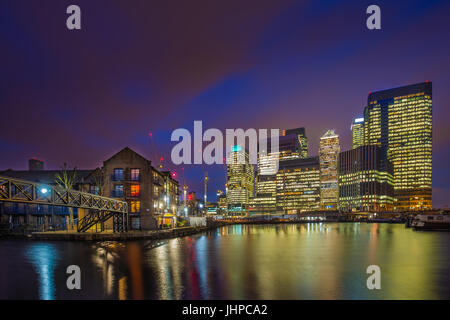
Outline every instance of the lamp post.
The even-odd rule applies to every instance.
[[[207,171],[205,174],[204,185],[204,204],[206,208],[207,200],[207,183],[209,179]]]

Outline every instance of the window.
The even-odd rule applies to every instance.
[[[130,204],[130,209],[131,213],[139,213],[140,211],[140,201],[131,201]]]
[[[139,181],[140,179],[140,170],[136,168],[132,169],[131,169],[130,173],[130,177],[132,181]]]
[[[99,186],[95,185],[90,185],[89,189],[89,193],[97,195],[99,195]]]
[[[115,185],[114,188],[114,192],[113,196],[116,197],[123,197],[123,185]]]
[[[123,175],[124,171],[123,168],[115,168],[114,171],[113,179],[116,181],[120,181],[123,180]]]
[[[131,185],[131,196],[134,197],[138,197],[140,193],[140,185]]]

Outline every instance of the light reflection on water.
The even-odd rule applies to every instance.
[[[46,243],[36,243],[28,247],[28,249],[25,253],[26,258],[30,260],[34,267],[38,276],[39,282],[39,299],[44,300],[54,300],[56,296],[55,297],[55,292],[54,273],[57,262],[58,250],[56,246],[52,244]]]
[[[115,242],[58,242],[0,241],[0,253],[2,260],[0,267],[0,298],[33,299],[272,299],[450,299],[450,232],[416,232],[401,225],[345,223],[338,224],[312,223],[297,225],[293,224],[277,225],[239,225],[223,227],[203,234],[159,242],[141,241],[123,243]],[[71,264],[79,264],[82,274],[82,291],[67,290],[65,269]],[[372,264],[380,265],[382,290],[367,290],[366,285],[366,267]]]

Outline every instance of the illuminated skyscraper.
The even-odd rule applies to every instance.
[[[339,182],[339,209],[345,211],[375,211],[392,210],[394,199],[392,166],[381,154],[379,146],[373,145],[368,146],[362,146],[339,154],[338,168]]]
[[[229,215],[239,215],[248,213],[248,207],[250,198],[253,197],[254,187],[254,167],[249,162],[249,154],[239,145],[234,145],[228,155],[227,162],[227,191],[226,195]]]
[[[251,213],[257,213],[261,214],[276,213],[277,205],[277,176],[278,170],[273,169],[278,167],[274,164],[278,161],[280,164],[285,161],[302,159],[307,158],[308,154],[307,137],[306,139],[305,129],[302,127],[297,129],[282,130],[282,134],[279,138],[279,152],[276,153],[272,152],[267,152],[271,150],[270,144],[270,140],[267,141],[267,150],[259,150],[258,159],[256,186],[256,190],[255,197],[252,199],[250,209]]]
[[[318,156],[313,158],[287,160],[280,162],[280,169],[276,176],[276,208],[279,213],[291,214],[295,214],[307,211],[315,211],[319,209],[320,203],[320,173]]]
[[[293,152],[297,152],[299,154],[300,158],[307,158],[308,156],[308,146],[307,139],[304,126],[300,128],[291,129],[285,130],[283,132],[283,136],[294,136],[297,140],[297,142],[294,148]],[[281,141],[280,143],[280,147],[282,145]],[[279,148],[282,149],[282,147]]]
[[[402,210],[432,209],[432,82],[425,82],[416,84],[377,92],[368,95],[368,105],[365,109],[364,141],[365,145],[380,145],[382,154],[392,163],[394,173],[394,193],[396,200],[393,209]]]
[[[338,159],[340,150],[339,137],[333,130],[328,130],[320,139],[319,155],[320,169],[320,201],[322,209],[337,209],[338,197]]]
[[[360,146],[364,145],[364,119],[363,117],[359,117],[354,119],[351,126],[352,134],[352,148],[354,149],[359,147]]]

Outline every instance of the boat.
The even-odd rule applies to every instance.
[[[411,223],[411,227],[415,230],[450,230],[450,214],[418,214]]]

